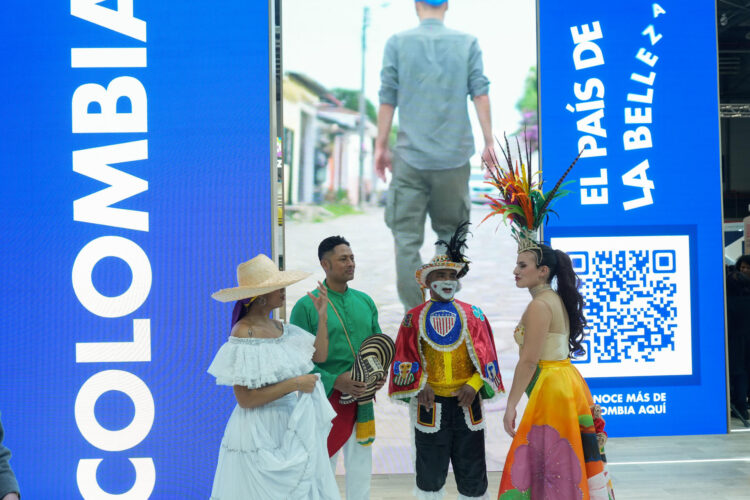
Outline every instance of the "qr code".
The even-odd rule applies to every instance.
[[[551,238],[551,245],[568,253],[582,283],[581,292],[586,302],[585,315],[588,322],[587,336],[583,344],[588,353],[577,361],[578,368],[585,377],[614,377],[688,375],[692,374],[692,331],[689,235],[671,236],[585,237],[569,237]]]

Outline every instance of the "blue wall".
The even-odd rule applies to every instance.
[[[113,494],[129,491],[137,476],[128,458],[151,458],[155,474],[154,498],[205,498],[209,495],[221,434],[234,402],[230,390],[216,387],[206,368],[228,332],[231,307],[209,299],[212,291],[235,284],[235,265],[271,248],[269,61],[267,2],[134,2],[134,21],[105,11],[119,8],[113,0],[86,8],[90,2],[74,0],[70,2],[15,2],[0,20],[5,71],[0,86],[2,93],[0,212],[3,223],[0,317],[3,359],[0,363],[0,409],[14,468],[26,498],[81,498],[77,476],[81,459],[103,459],[95,476],[100,488]],[[106,191],[125,212],[107,212],[106,203],[75,215],[74,202],[110,186],[74,169],[74,152],[134,142],[127,153],[93,150],[78,164],[114,179],[102,162],[107,158],[145,159],[108,164],[119,172],[118,189],[130,186],[131,193]],[[119,370],[112,379],[141,394],[136,405],[124,392],[107,391],[94,401],[94,416],[103,429],[98,439],[76,424],[76,401],[82,387],[96,387],[99,372]],[[84,84],[107,85],[123,76],[131,94],[145,92],[145,115],[142,96],[117,100],[118,119],[96,120],[96,112],[112,116],[106,105],[88,102]],[[119,67],[88,68],[72,58],[72,48],[138,48],[128,68],[119,54],[100,58]],[[151,329],[133,354],[124,349],[94,349],[93,360],[109,355],[112,361],[82,362],[87,347],[77,343],[134,341],[134,319]],[[105,433],[127,428],[135,418],[141,430],[118,442],[127,432]],[[101,296],[98,302],[84,288],[87,280]],[[96,265],[86,273],[85,246]],[[153,421],[149,416],[148,393],[153,401]],[[79,397],[79,411],[86,414],[85,401]],[[74,291],[74,278],[85,284]],[[78,91],[84,104],[73,102]]]
[[[721,200],[715,5],[706,1],[670,1],[562,2],[539,0],[541,137],[543,169],[549,190],[581,148],[585,152],[570,174],[572,193],[555,206],[561,217],[553,217],[544,233],[552,245],[569,252],[583,282],[590,328],[588,355],[577,364],[605,409],[610,436],[726,433],[726,407]]]

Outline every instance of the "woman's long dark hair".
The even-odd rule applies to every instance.
[[[569,346],[572,357],[582,356],[586,352],[581,343],[587,323],[583,313],[585,302],[579,290],[581,282],[575,272],[570,258],[565,252],[553,249],[546,245],[540,245],[542,249],[540,265],[547,265],[550,270],[549,281],[557,277],[557,292],[561,299],[568,315],[570,327]]]

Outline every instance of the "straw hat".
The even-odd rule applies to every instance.
[[[275,263],[264,254],[260,254],[252,259],[237,266],[237,280],[239,286],[220,290],[212,294],[212,298],[222,302],[236,301],[265,294],[285,287],[308,277],[311,273],[300,271],[280,271]]]

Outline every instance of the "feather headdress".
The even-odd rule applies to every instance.
[[[419,267],[415,273],[415,277],[420,286],[427,288],[426,279],[430,272],[439,269],[452,269],[457,271],[457,279],[465,276],[468,271],[468,267],[469,261],[463,253],[465,248],[467,247],[466,240],[469,233],[468,229],[470,222],[464,220],[458,227],[448,242],[441,240],[436,241],[436,245],[441,245],[445,247],[445,252],[437,255],[431,259],[431,261]]]
[[[467,248],[466,240],[469,233],[468,228],[471,223],[468,220],[461,223],[456,230],[449,241],[439,240],[434,244],[438,245],[442,245],[446,247],[446,251],[445,253],[452,262],[463,263],[465,264],[463,268],[458,274],[458,278],[465,276],[469,270],[469,261],[463,253],[464,248]]]
[[[486,182],[497,188],[499,196],[495,197],[486,195],[490,202],[491,213],[486,216],[483,221],[495,215],[502,214],[504,222],[510,221],[512,237],[517,240],[519,253],[529,250],[540,250],[538,239],[538,229],[548,220],[550,213],[555,213],[550,206],[557,200],[571,192],[559,189],[569,183],[562,183],[580,157],[580,152],[550,191],[544,192],[541,171],[532,172],[530,146],[526,146],[525,163],[521,153],[520,143],[516,137],[518,159],[514,165],[507,138],[504,134],[505,147],[497,141],[507,166],[503,167],[496,157],[490,158],[491,164],[483,160],[492,178]]]

